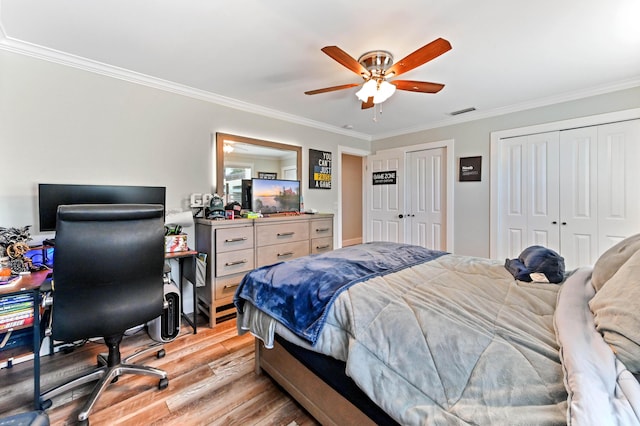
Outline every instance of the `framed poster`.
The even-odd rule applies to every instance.
[[[331,189],[332,157],[332,153],[328,152],[311,149],[309,149],[309,189]]]
[[[481,181],[481,156],[474,157],[468,157],[460,158],[459,181]]]
[[[258,172],[258,178],[263,179],[270,179],[274,180],[277,179],[277,173],[275,172]]]

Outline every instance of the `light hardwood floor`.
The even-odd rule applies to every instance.
[[[98,401],[89,418],[91,425],[235,425],[318,425],[316,421],[283,391],[267,375],[256,375],[254,371],[254,344],[252,335],[237,336],[235,319],[217,325],[214,330],[206,327],[202,318],[202,325],[194,336],[189,326],[183,325],[180,336],[172,342],[165,344],[166,357],[158,359],[153,354],[135,361],[163,369],[169,374],[169,387],[161,391],[157,389],[157,380],[149,377],[125,375],[109,387]],[[96,354],[105,351],[105,345],[89,342],[68,354],[59,353],[41,358],[42,390],[47,389],[94,366]],[[0,417],[32,409],[32,362],[28,361],[0,371]],[[87,386],[53,399],[53,406],[47,410],[53,425],[75,424],[77,413],[91,388]],[[143,331],[125,338],[122,347],[123,358],[150,340]]]

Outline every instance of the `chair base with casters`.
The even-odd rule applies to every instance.
[[[162,344],[157,343],[135,353],[121,361],[120,350],[121,335],[110,338],[106,338],[105,342],[109,348],[109,354],[101,354],[97,355],[98,368],[89,373],[58,386],[42,394],[40,398],[42,407],[47,410],[52,404],[51,398],[88,383],[98,380],[89,398],[85,403],[77,418],[80,424],[89,425],[88,416],[99,397],[109,384],[117,382],[119,376],[126,374],[146,375],[159,378],[158,389],[162,390],[168,387],[168,378],[165,371],[152,367],[130,363],[131,360],[144,354],[157,350],[157,357],[162,358],[165,354]]]

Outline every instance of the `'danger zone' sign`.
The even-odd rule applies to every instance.
[[[380,172],[373,172],[373,185],[387,185],[391,184],[396,185],[396,171],[382,171]]]

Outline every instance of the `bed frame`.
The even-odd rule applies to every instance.
[[[372,420],[354,405],[319,378],[288,352],[276,341],[273,349],[265,349],[261,341],[255,338],[255,362],[257,374],[266,373],[281,386],[318,421],[324,425],[342,425],[346,424],[375,425]]]

